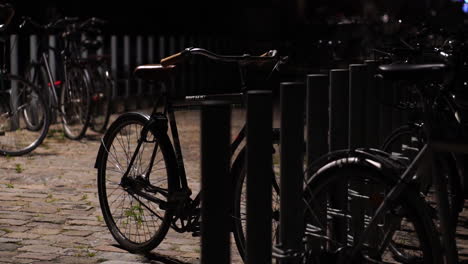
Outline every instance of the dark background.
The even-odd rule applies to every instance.
[[[92,1],[88,0],[74,1],[42,0],[38,1],[22,0],[10,0],[17,10],[17,17],[24,15],[32,16],[44,22],[49,21],[52,17],[61,15],[86,17],[97,16],[111,21],[111,29],[116,32],[192,33],[219,34],[254,35],[261,37],[272,37],[285,36],[301,27],[309,27],[313,25],[324,24],[334,19],[339,20],[345,17],[359,17],[369,20],[379,19],[384,13],[394,17],[403,18],[407,21],[418,21],[427,18],[430,14],[440,16],[445,20],[453,19],[455,12],[461,13],[460,4],[449,0],[394,0],[390,1],[380,0],[267,0],[209,1],[191,1],[177,0],[155,1]],[[455,5],[455,9],[448,11],[449,15],[442,14]]]
[[[462,3],[449,0],[276,0],[198,1],[171,0],[161,1],[105,1],[93,0],[69,1],[47,0],[36,1],[24,0],[10,0],[16,9],[16,20],[24,16],[30,16],[44,23],[62,16],[76,16],[84,18],[95,16],[108,20],[107,33],[121,35],[125,34],[129,35],[150,34],[172,36],[190,36],[203,35],[211,37],[224,37],[231,42],[240,43],[238,51],[231,47],[230,51],[254,53],[250,48],[257,45],[260,50],[277,49],[284,55],[288,55],[295,66],[293,70],[299,75],[312,69],[337,67],[361,61],[370,55],[369,50],[375,45],[381,45],[382,39],[399,37],[407,25],[430,21],[445,26],[464,24],[465,17],[462,11]]]

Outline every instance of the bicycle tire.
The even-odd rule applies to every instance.
[[[142,128],[149,121],[149,117],[139,113],[128,113],[122,115],[110,126],[105,135],[102,143],[96,166],[98,170],[98,193],[101,210],[107,226],[115,240],[125,249],[131,252],[148,252],[157,246],[164,238],[170,226],[174,212],[174,207],[158,208],[156,204],[135,193],[130,192],[138,186],[124,186],[122,177],[128,163],[129,156],[138,142]],[[157,133],[153,131],[148,132],[149,140],[143,144],[130,174],[134,182],[148,173],[149,163],[153,150],[153,146],[157,142],[159,147],[153,160],[160,164],[154,164],[149,182],[158,185],[155,187],[167,191],[166,197],[158,193],[158,198],[168,202],[170,195],[174,192],[178,182],[175,158],[172,146],[166,133]],[[143,188],[148,185],[144,184],[139,186]]]
[[[245,154],[246,150],[244,146],[236,159],[240,161],[233,163],[233,167],[231,172],[235,181],[233,212],[233,234],[240,257],[245,261],[246,251],[246,173]],[[272,181],[272,243],[274,244],[278,241],[279,215],[280,198],[279,177],[273,168],[271,177]]]
[[[387,137],[382,145],[381,149],[386,152],[394,155],[398,155],[400,159],[405,159],[408,165],[409,165],[423,145],[424,139],[421,138],[424,137],[422,126],[411,124],[409,125],[403,125],[397,128]],[[460,175],[455,158],[452,154],[444,154],[440,153],[438,157],[439,166],[443,169],[439,170],[446,175],[449,195],[449,204],[454,206],[450,209],[455,226],[459,213],[463,208],[463,203],[464,199]],[[421,191],[425,196],[426,200],[431,204],[435,204],[434,192],[432,189],[432,179],[430,171],[425,172],[430,176],[419,180],[418,179]],[[437,218],[436,213],[433,213],[433,218]]]
[[[348,254],[353,248],[363,229],[367,227],[370,218],[383,201],[386,193],[394,186],[398,178],[385,176],[379,169],[349,163],[349,160],[339,160],[340,165],[324,167],[312,176],[307,185],[304,196],[306,206],[305,215],[305,236],[304,243],[306,263],[434,263],[442,263],[442,257],[440,253],[440,245],[435,227],[429,214],[424,200],[419,196],[417,191],[404,191],[398,197],[387,204],[381,218],[377,219],[378,223],[371,231],[372,237],[366,240],[362,249],[353,258]],[[405,258],[401,259],[395,252],[404,253]],[[396,251],[391,247],[397,247]],[[390,237],[385,236],[390,233]]]
[[[61,91],[60,100],[60,110],[65,136],[70,139],[77,140],[83,138],[90,123],[91,110],[91,106],[90,92],[91,86],[88,72],[82,67],[78,65],[68,65],[66,75],[66,82]]]
[[[46,71],[44,67],[41,63],[37,62],[30,62],[25,69],[25,79],[35,85],[41,93],[43,97],[47,107],[50,109],[51,123],[55,123],[56,118],[56,114],[53,110],[55,106],[55,101],[54,96],[50,90],[49,83]]]
[[[0,81],[1,82],[0,95],[2,102],[0,102],[0,155],[17,156],[26,154],[34,150],[42,143],[46,136],[50,125],[50,113],[42,95],[34,85],[21,77],[7,74],[1,76]]]
[[[91,116],[90,127],[94,132],[102,133],[106,130],[110,117],[112,106],[112,99],[113,81],[110,77],[109,72],[106,68],[101,65],[88,67],[90,68],[92,84],[91,101],[92,101],[91,108]]]

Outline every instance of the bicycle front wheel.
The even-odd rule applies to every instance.
[[[346,165],[345,160],[340,167],[330,168],[315,174],[307,184],[304,198],[306,206],[305,217],[305,244],[307,263],[441,263],[440,246],[436,230],[427,210],[427,206],[416,191],[406,190],[393,201],[386,201],[385,197],[395,184],[394,179],[390,179],[377,169],[356,165]],[[388,202],[383,208],[383,212],[374,221],[375,225],[368,226],[376,211],[384,201]],[[361,237],[365,229],[370,229],[367,237]],[[357,247],[359,241],[363,242]]]
[[[42,96],[34,85],[20,77],[11,75],[2,75],[0,79],[1,84],[0,89],[0,155],[16,156],[23,155],[30,152],[39,146],[45,138],[49,128],[50,122],[50,116],[49,111]]]
[[[102,153],[97,161],[98,177],[98,190],[100,205],[104,219],[111,233],[123,248],[131,252],[148,252],[157,246],[165,236],[170,226],[174,209],[169,204],[169,198],[176,188],[177,180],[175,156],[167,134],[149,131],[138,150],[131,168],[128,168],[141,137],[143,128],[148,121],[148,117],[141,114],[129,113],[121,116],[109,127],[101,147]]]
[[[233,212],[233,234],[240,257],[245,261],[246,251],[246,238],[247,216],[247,178],[246,180],[247,170],[245,160],[245,153],[246,149],[244,148],[240,153],[237,158],[243,161],[234,163],[232,170],[233,178],[235,181]],[[279,173],[275,173],[278,169],[278,163],[279,159],[278,154],[279,146],[275,143],[271,148],[275,148],[272,153],[274,165],[270,175],[272,187],[272,210],[271,214],[272,218],[272,246],[280,241],[278,236],[279,228],[280,202]],[[280,139],[274,139],[276,142]]]
[[[420,124],[411,124],[409,125],[404,125],[394,130],[387,138],[381,148],[384,151],[405,160],[409,165],[424,145],[425,137],[423,129]],[[464,198],[462,189],[461,178],[455,155],[448,153],[439,153],[436,159],[440,170],[440,176],[446,179],[448,186],[448,197],[453,224],[456,225],[459,214],[463,209]],[[416,179],[421,191],[424,195],[427,202],[434,208],[432,214],[434,219],[437,220],[435,190],[432,181],[433,181],[431,172],[432,168],[428,166],[425,173],[419,173],[418,178]]]
[[[82,67],[71,65],[67,70],[66,83],[61,92],[60,103],[60,110],[65,134],[68,138],[76,140],[80,139],[84,136],[90,121],[90,81],[87,71]]]

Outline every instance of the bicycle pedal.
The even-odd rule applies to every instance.
[[[201,236],[201,232],[199,231],[195,231],[197,232],[192,232],[192,237],[200,237]]]

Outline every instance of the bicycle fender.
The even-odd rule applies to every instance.
[[[404,164],[394,157],[387,153],[377,149],[356,149],[352,150],[347,149],[343,150],[340,150],[329,153],[323,156],[309,166],[306,171],[310,180],[315,175],[321,173],[327,170],[338,168],[349,165],[355,165],[369,167],[380,171],[386,175],[395,178],[395,172],[402,172],[405,168]]]
[[[130,113],[125,113],[119,116],[109,127],[104,135],[101,139],[100,148],[99,148],[95,163],[94,168],[98,169],[100,167],[100,163],[102,159],[102,155],[105,153],[106,149],[104,143],[105,142],[107,142],[110,136],[110,132],[115,130],[115,128],[120,122],[120,120],[130,118],[134,118],[138,116],[137,118],[143,118],[147,120],[151,118],[147,115],[142,113],[136,112],[128,112]]]

